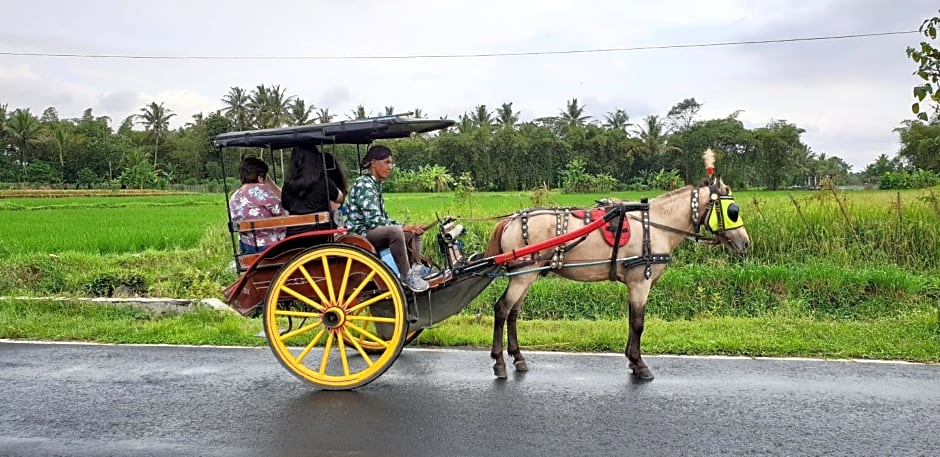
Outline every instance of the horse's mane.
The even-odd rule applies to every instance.
[[[663,194],[655,198],[666,198],[671,197],[677,194],[683,193],[688,191],[694,186],[690,185],[686,185],[677,189],[675,189],[665,194]]]

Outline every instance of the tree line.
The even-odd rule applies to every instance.
[[[454,126],[442,132],[393,141],[400,190],[412,190],[416,187],[441,191],[459,183],[481,190],[504,191],[548,187],[587,191],[622,189],[668,188],[695,182],[705,176],[700,152],[709,147],[717,152],[722,177],[735,187],[776,189],[792,186],[816,186],[824,177],[836,182],[879,182],[886,174],[922,170],[935,177],[940,169],[935,147],[925,144],[924,138],[940,138],[937,118],[906,120],[897,129],[902,146],[897,157],[890,159],[884,154],[858,174],[841,158],[816,152],[802,141],[803,128],[779,119],[757,128],[746,128],[735,111],[722,118],[700,119],[702,104],[688,97],[663,114],[652,114],[636,120],[620,108],[597,118],[587,115],[585,106],[572,98],[553,115],[523,121],[511,101],[492,109],[481,103],[459,116]],[[121,121],[115,130],[111,118],[95,115],[88,108],[80,118],[61,119],[55,107],[46,108],[38,117],[27,108],[10,109],[0,102],[0,182],[57,185],[151,188],[176,183],[201,183],[220,178],[224,167],[232,177],[239,158],[251,151],[223,154],[211,145],[211,137],[225,132],[330,122],[399,113],[392,105],[373,112],[361,105],[342,116],[307,103],[279,85],[259,85],[250,91],[236,86],[221,98],[218,111],[196,114],[184,126],[170,130],[169,123],[176,114],[162,103],[152,102]],[[348,173],[356,173],[357,153],[355,146],[325,146],[338,157]],[[283,152],[277,150],[265,157],[277,167],[283,164]],[[428,115],[419,108],[408,110],[411,116],[427,119]]]

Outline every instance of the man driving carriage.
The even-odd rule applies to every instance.
[[[426,228],[419,225],[403,225],[388,217],[382,193],[381,182],[389,178],[393,166],[392,151],[386,146],[376,145],[370,147],[360,165],[361,169],[369,171],[357,179],[350,192],[346,202],[348,210],[347,223],[350,232],[365,236],[377,250],[389,249],[395,262],[404,284],[416,293],[428,290],[429,284],[425,279],[441,274],[436,268],[425,266],[421,263],[409,261],[408,251],[410,250],[413,260],[421,259],[422,236]]]

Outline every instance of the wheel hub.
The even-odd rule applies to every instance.
[[[334,329],[343,326],[345,322],[346,316],[345,312],[341,309],[337,307],[333,307],[326,310],[322,315],[321,319],[325,328]]]

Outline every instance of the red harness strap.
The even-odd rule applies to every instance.
[[[606,225],[601,228],[602,237],[609,246],[614,246],[618,220],[621,222],[621,232],[619,241],[616,247],[621,247],[627,244],[630,238],[630,231],[629,220],[626,218],[614,218]],[[590,221],[603,219],[608,209],[608,208],[601,207],[592,209],[590,211],[584,210],[575,210],[571,212],[573,216],[583,220],[588,224]]]

